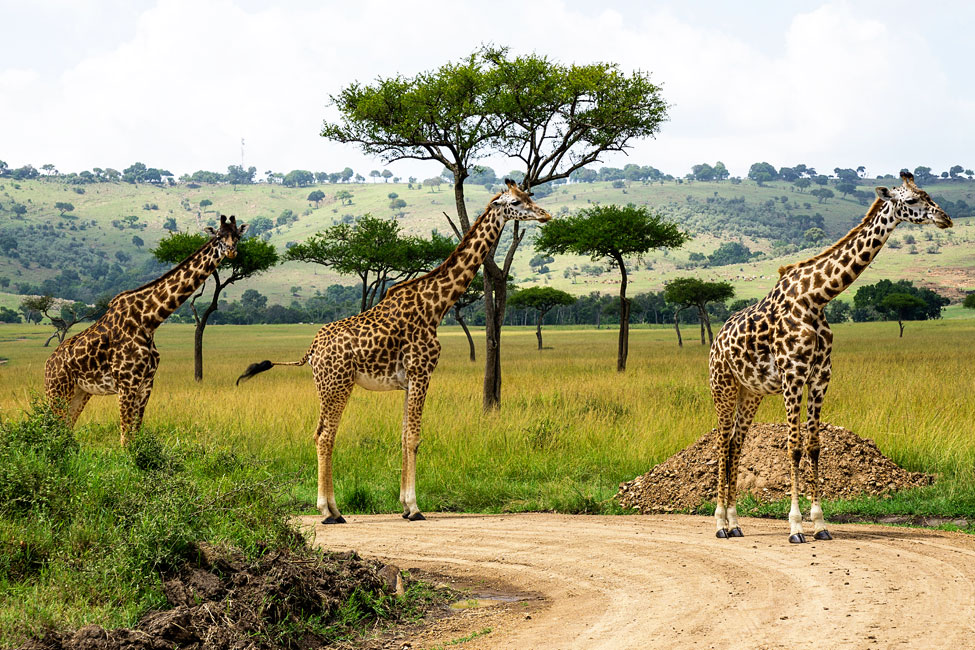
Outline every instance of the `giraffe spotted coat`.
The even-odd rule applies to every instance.
[[[782,393],[790,429],[788,444],[792,498],[790,514],[790,542],[805,542],[798,499],[798,470],[803,451],[809,456],[812,474],[812,504],[810,513],[816,539],[829,539],[820,503],[818,474],[820,413],[831,376],[832,334],[823,312],[827,303],[851,285],[876,256],[898,223],[933,224],[940,228],[952,227],[951,218],[904,172],[900,188],[876,187],[877,198],[860,224],[832,246],[809,260],[781,268],[778,282],[764,299],[730,316],[711,346],[709,362],[709,383],[718,418],[718,491],[715,516],[718,538],[741,537],[735,506],[738,468],[742,444],[763,396]],[[804,391],[806,395],[806,421],[804,447],[800,419]]]
[[[402,457],[400,496],[404,517],[414,521],[424,518],[417,505],[415,485],[417,451],[420,443],[420,426],[425,399],[431,376],[437,365],[441,349],[436,329],[446,313],[466,290],[481,264],[497,243],[504,225],[508,220],[535,220],[543,223],[552,218],[512,181],[506,179],[507,189],[492,198],[487,207],[445,262],[428,274],[392,287],[377,305],[359,314],[322,326],[303,358],[295,362],[263,362],[252,364],[237,381],[245,380],[276,365],[311,365],[320,403],[319,421],[314,434],[318,460],[318,509],[325,516],[324,523],[345,523],[334,498],[332,471],[332,453],[340,419],[354,385],[371,390],[404,390],[405,394],[401,441]]]
[[[237,226],[235,217],[222,216],[220,229],[206,228],[212,239],[181,263],[156,280],[136,289],[121,293],[111,300],[106,313],[87,329],[63,341],[45,363],[45,394],[55,410],[73,426],[92,395],[118,394],[121,424],[121,440],[124,445],[130,435],[139,428],[151,391],[160,356],[152,338],[156,328],[205,282],[225,257],[233,258],[236,254],[237,243],[247,228],[247,224]]]

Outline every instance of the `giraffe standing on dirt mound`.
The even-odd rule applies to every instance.
[[[804,389],[808,391],[805,448],[811,462],[812,521],[816,540],[829,540],[819,498],[818,468],[820,412],[830,378],[832,333],[824,316],[825,305],[852,284],[878,253],[898,223],[932,223],[940,228],[952,227],[952,221],[927,193],[917,187],[911,174],[902,171],[903,184],[895,188],[877,187],[875,200],[861,223],[828,249],[806,261],[781,267],[778,283],[764,299],[730,316],[716,337],[710,351],[710,386],[718,418],[718,490],[715,516],[718,538],[743,536],[737,521],[736,498],[738,464],[744,438],[764,395],[783,393],[790,431],[788,441],[791,480],[790,543],[805,543],[798,497],[798,473],[802,453],[800,427],[801,406]]]
[[[320,401],[320,418],[314,435],[318,460],[318,489],[317,506],[326,524],[345,523],[334,498],[332,471],[332,451],[340,418],[355,383],[369,390],[402,390],[406,391],[402,431],[402,462],[400,496],[404,518],[415,521],[425,519],[417,506],[415,489],[416,455],[420,440],[421,417],[428,385],[439,358],[441,347],[437,337],[437,327],[446,313],[466,290],[486,256],[494,249],[505,223],[510,220],[533,220],[546,223],[551,217],[511,180],[506,178],[507,190],[496,195],[447,259],[430,273],[392,287],[377,305],[357,315],[323,326],[302,358],[296,362],[263,362],[252,364],[237,381],[245,380],[276,365],[311,365]]]
[[[118,394],[121,420],[121,443],[126,444],[128,436],[139,428],[150,393],[159,358],[153,339],[155,329],[206,281],[225,257],[232,258],[236,255],[237,243],[247,228],[246,224],[237,226],[235,217],[222,216],[219,231],[209,226],[205,229],[212,237],[205,245],[158,279],[134,290],[122,292],[112,299],[105,314],[87,329],[61,343],[45,363],[45,392],[55,409],[73,425],[92,395]]]

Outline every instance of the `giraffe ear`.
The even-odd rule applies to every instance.
[[[241,237],[248,228],[248,224],[241,224],[238,229],[238,233]]]
[[[889,188],[880,186],[882,187],[876,187],[875,191],[878,198],[884,201],[889,201],[893,198],[891,194]]]
[[[205,232],[211,236],[217,236],[217,232],[213,227],[209,226],[208,226],[203,229],[204,231]]]

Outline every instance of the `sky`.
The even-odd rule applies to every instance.
[[[325,2],[233,0],[0,0],[0,158],[11,166],[54,164],[62,173],[107,166],[120,170],[137,161],[181,175],[201,169],[224,172],[232,163],[285,173],[290,170],[337,171],[348,166],[363,174],[387,167],[396,175],[425,178],[441,172],[437,162],[399,162],[390,164],[319,136],[322,122],[338,118],[329,98],[349,84],[400,75],[411,76],[461,58],[486,43],[509,46],[514,54],[536,53],[564,63],[614,62],[626,72],[648,71],[671,108],[656,138],[636,141],[628,152],[602,158],[603,165],[642,164],[681,176],[695,164],[723,161],[733,175],[745,175],[753,162],[766,161],[777,167],[804,163],[828,174],[835,167],[865,167],[869,176],[929,165],[937,174],[956,164],[975,167],[975,86],[972,82],[974,2],[909,3],[900,0],[704,2],[688,0],[627,2],[558,0],[467,2],[463,0]],[[501,174],[518,167],[515,160],[494,158],[484,161]]]

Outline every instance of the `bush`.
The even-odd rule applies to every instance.
[[[271,549],[302,548],[306,544],[289,519],[291,484],[270,472],[264,463],[223,450],[212,451],[193,445],[168,443],[153,431],[140,432],[125,451],[116,446],[98,449],[82,448],[64,422],[39,401],[21,421],[0,421],[0,647],[46,626],[77,626],[83,622],[96,622],[109,627],[132,623],[143,611],[165,605],[159,574],[194,558],[198,544],[205,541],[235,546],[254,559]],[[29,609],[17,604],[25,588],[32,593]]]

